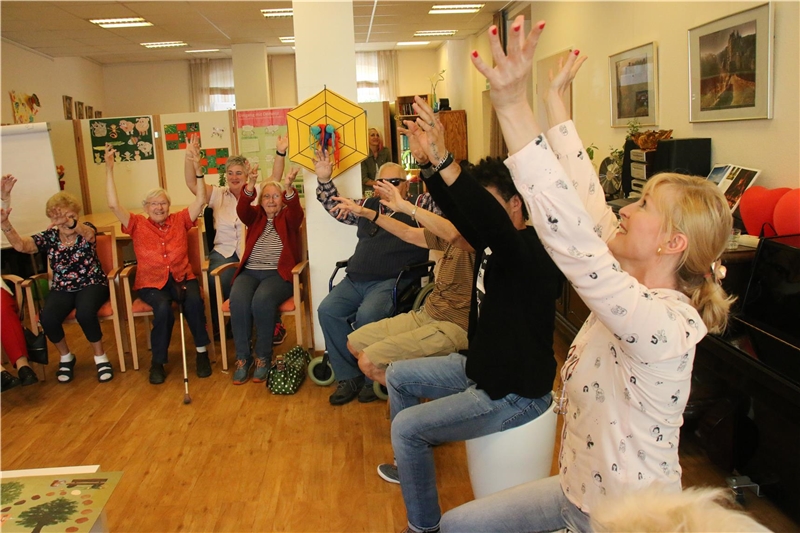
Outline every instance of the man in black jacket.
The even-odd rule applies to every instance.
[[[562,276],[540,242],[534,229],[526,225],[527,208],[514,186],[508,169],[497,159],[484,160],[475,167],[456,165],[444,146],[443,128],[430,111],[421,106],[419,126],[408,123],[413,152],[423,170],[429,190],[437,204],[476,251],[475,286],[470,309],[468,353],[398,362],[390,365],[387,375],[392,421],[392,441],[410,532],[438,532],[441,511],[438,504],[432,447],[447,442],[471,439],[522,425],[536,418],[549,407],[556,366],[552,350],[556,300],[560,292]],[[391,465],[380,465],[379,471],[384,479]],[[420,397],[435,400],[420,404]]]

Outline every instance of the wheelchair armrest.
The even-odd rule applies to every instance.
[[[210,271],[209,274],[214,277],[220,276],[222,272],[228,269],[233,268],[238,268],[239,264],[238,262],[234,263],[227,263],[220,266]]]
[[[334,285],[333,284],[336,275],[341,268],[347,268],[349,260],[345,260],[339,261],[335,263],[335,268],[329,280],[329,292],[331,291]]]
[[[407,265],[401,270],[404,272],[410,272],[419,269],[423,268],[427,269],[436,265],[435,261],[429,260],[422,263]]]
[[[349,258],[348,260],[344,260],[336,262],[335,265],[337,269],[344,268],[345,268],[348,266]]]

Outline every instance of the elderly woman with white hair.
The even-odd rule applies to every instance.
[[[109,207],[122,224],[122,231],[131,236],[138,264],[134,287],[142,300],[152,307],[154,316],[151,334],[152,358],[149,380],[151,384],[162,384],[166,378],[164,366],[168,361],[168,351],[174,320],[172,301],[183,302],[183,310],[197,349],[196,372],[199,378],[209,377],[212,373],[206,347],[211,343],[205,325],[204,307],[198,283],[192,271],[188,258],[188,231],[194,226],[206,200],[205,187],[197,187],[196,199],[186,208],[172,215],[169,211],[171,202],[168,192],[161,188],[151,190],[143,202],[145,215],[133,214],[119,203],[113,176],[115,150],[107,144],[105,152],[107,198]],[[192,155],[187,152],[186,165],[193,165]]]

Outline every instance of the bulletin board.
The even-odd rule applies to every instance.
[[[116,158],[117,163],[124,163],[145,160],[154,160],[155,156],[153,132],[153,121],[151,116],[139,116],[137,117],[111,118],[92,119],[88,120],[94,164],[104,166],[104,157],[105,145],[109,144],[117,151]]]
[[[291,108],[272,108],[270,109],[242,110],[236,112],[237,137],[240,154],[246,157],[252,163],[259,163],[260,175],[259,181],[271,175],[276,155],[276,144],[278,136],[287,136],[287,115]],[[294,184],[300,194],[301,198],[304,197],[303,184],[304,175],[302,168]],[[286,170],[291,166],[287,157]]]

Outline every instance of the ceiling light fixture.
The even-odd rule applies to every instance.
[[[219,52],[219,49],[205,49],[201,50],[186,50],[185,53],[206,53]]]
[[[161,42],[143,43],[139,43],[143,46],[147,48],[162,48],[177,47],[188,46],[188,44],[184,42],[180,41],[173,41],[169,42]]]
[[[104,28],[143,27],[154,25],[153,24],[140,17],[130,17],[128,18],[104,19],[89,19],[90,22]]]
[[[287,36],[283,37],[279,37],[280,42],[286,44],[291,44],[295,43],[295,37],[293,36]]]
[[[479,12],[484,6],[484,4],[453,4],[449,5],[434,5],[431,9],[428,14],[467,14]]]
[[[430,41],[409,41],[405,42],[397,42],[397,46],[411,46],[428,45]]]
[[[262,15],[267,18],[293,17],[293,8],[284,8],[282,9],[262,9],[261,11]]]
[[[429,30],[427,31],[418,31],[414,33],[414,37],[431,37],[454,36],[458,30]]]

